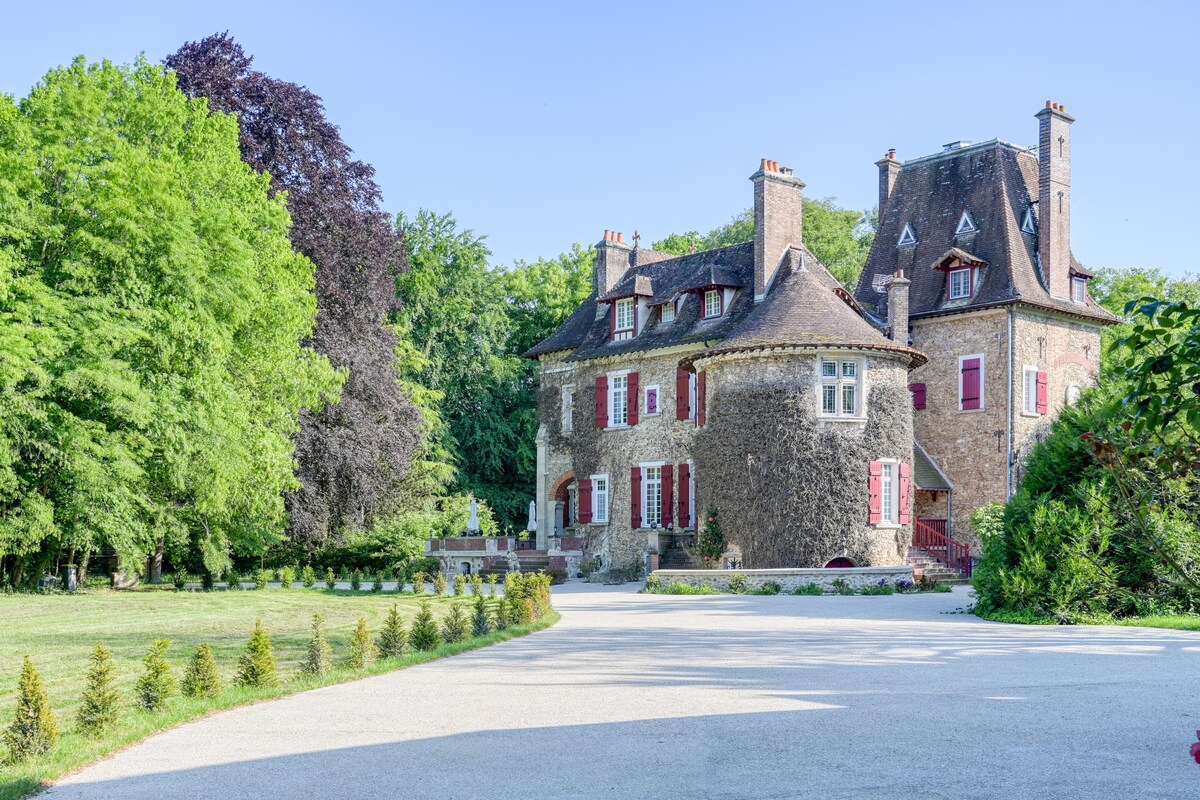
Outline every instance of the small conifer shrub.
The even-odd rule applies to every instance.
[[[176,688],[176,680],[170,664],[166,657],[171,641],[163,639],[158,639],[153,641],[149,650],[143,661],[144,672],[135,685],[135,692],[140,706],[149,711],[156,711],[162,709]]]
[[[239,590],[243,589],[239,575],[232,569],[224,575],[228,591],[229,590]]]
[[[203,591],[213,591],[215,584],[215,580],[214,576],[211,572],[206,570],[201,577],[201,586]]]
[[[361,588],[362,582],[362,571],[357,569],[351,574],[350,584],[352,590],[357,591]]]
[[[301,575],[301,580],[304,588],[312,588],[315,584],[317,580],[315,570],[310,564],[306,564],[302,570]]]
[[[324,615],[314,613],[312,621],[312,633],[307,649],[305,660],[301,666],[301,672],[307,675],[318,676],[327,673],[332,667],[332,652],[324,633]]]
[[[259,590],[266,589],[268,584],[273,577],[270,570],[260,569],[255,574],[255,588]]]
[[[351,634],[348,667],[357,670],[364,669],[372,663],[376,655],[376,648],[371,637],[366,618],[360,616],[355,631]]]
[[[445,594],[447,586],[446,578],[443,572],[439,572],[434,576],[433,583],[434,591],[435,595],[440,596]]]
[[[481,593],[475,595],[474,603],[474,607],[471,620],[472,624],[472,635],[477,637],[486,635],[491,632],[492,624],[485,599]]]
[[[202,697],[211,698],[217,696],[223,687],[212,648],[206,643],[200,643],[195,649],[184,675],[181,687],[182,695],[189,697]]]
[[[441,642],[441,637],[436,623],[433,617],[431,602],[426,600],[421,603],[417,614],[413,622],[409,636],[409,643],[417,651],[427,651],[436,649]]]
[[[466,576],[459,574],[454,576],[453,592],[454,596],[461,596],[465,593],[466,581]]]
[[[116,676],[111,650],[103,644],[96,644],[92,654],[86,684],[77,718],[77,725],[80,732],[89,737],[98,737],[117,723],[120,709],[120,696],[115,684]]]
[[[408,635],[404,627],[402,619],[398,611],[398,607],[394,604],[385,620],[378,642],[379,655],[384,658],[402,657],[408,642]]]
[[[333,590],[336,585],[336,577],[333,569],[331,567],[326,569],[325,574],[325,585],[327,590]]]
[[[239,666],[236,682],[239,686],[258,687],[271,687],[277,685],[277,668],[270,639],[260,619],[258,620],[244,651],[239,660]]]
[[[277,575],[283,589],[290,589],[295,581],[296,577],[296,572],[294,568],[290,566],[285,566],[278,570]]]
[[[481,596],[483,591],[483,579],[477,573],[470,576],[469,582],[471,594],[474,596]]]
[[[188,579],[188,575],[185,569],[181,568],[172,573],[171,579],[176,590],[182,591],[186,586]]]
[[[381,573],[376,573],[372,587],[372,591],[378,593],[383,591],[384,585],[383,579]]]
[[[488,575],[487,580],[489,588],[489,594],[493,596],[496,595],[497,589],[498,576],[494,573]]]
[[[382,577],[384,581],[390,582],[396,579],[396,575],[394,567],[389,566],[383,570]]]
[[[504,630],[508,628],[510,624],[508,604],[504,598],[495,598],[496,608],[495,617],[497,630]]]
[[[25,656],[19,684],[15,721],[3,732],[8,751],[7,760],[11,763],[17,763],[46,754],[56,746],[59,737],[58,726],[42,681],[30,657]]]
[[[462,604],[456,602],[451,604],[449,611],[442,624],[442,638],[447,643],[454,643],[466,641],[470,637],[471,627],[471,621],[464,612]]]
[[[426,594],[426,585],[427,575],[423,572],[418,571],[412,576],[413,594]]]

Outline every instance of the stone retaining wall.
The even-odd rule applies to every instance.
[[[745,575],[751,591],[760,588],[769,580],[780,584],[783,592],[789,592],[802,585],[815,583],[833,592],[833,582],[840,578],[855,589],[878,584],[881,580],[893,584],[901,580],[914,581],[913,569],[908,566],[885,566],[887,567],[821,568],[717,570],[656,570],[652,574],[660,579],[665,586],[674,583],[685,583],[693,586],[708,585],[720,591],[729,591],[729,578],[735,574]]]

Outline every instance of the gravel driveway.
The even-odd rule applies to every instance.
[[[965,589],[942,595],[871,597],[677,597],[636,595],[627,587],[569,586],[555,595],[563,620],[545,632],[441,661],[215,715],[164,733],[65,779],[43,797],[52,798],[448,798],[899,798],[1200,798],[1200,768],[1187,754],[1200,720],[1200,634],[1136,628],[1008,626],[953,612],[970,602]]]

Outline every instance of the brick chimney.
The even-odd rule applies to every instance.
[[[1039,120],[1039,150],[1038,251],[1042,270],[1052,296],[1069,299],[1071,258],[1070,239],[1070,174],[1071,128],[1074,118],[1067,114],[1062,104],[1046,101],[1046,107],[1035,115]]]
[[[604,239],[596,245],[596,254],[594,260],[594,287],[598,296],[606,293],[617,283],[631,264],[632,247],[625,243],[623,232],[605,230]]]
[[[909,287],[912,281],[906,278],[903,270],[898,270],[888,286],[888,317],[889,335],[892,340],[904,346],[909,346]]]
[[[884,158],[875,163],[879,170],[879,187],[878,216],[882,217],[900,171],[902,164],[897,158],[895,149],[889,149]]]
[[[754,232],[755,300],[763,297],[789,246],[800,246],[802,242],[802,191],[805,185],[789,168],[781,167],[777,161],[762,159],[759,170],[750,177],[754,185]]]

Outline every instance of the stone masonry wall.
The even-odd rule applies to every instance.
[[[720,591],[729,591],[729,581],[733,574],[745,575],[750,590],[760,589],[769,581],[779,583],[784,593],[790,592],[802,585],[818,584],[830,592],[837,590],[833,582],[840,579],[852,588],[857,589],[877,585],[882,581],[893,585],[901,580],[910,582],[914,580],[912,567],[898,566],[831,569],[758,569],[736,570],[658,570],[653,573],[666,585],[682,583],[698,587],[704,584]]]

